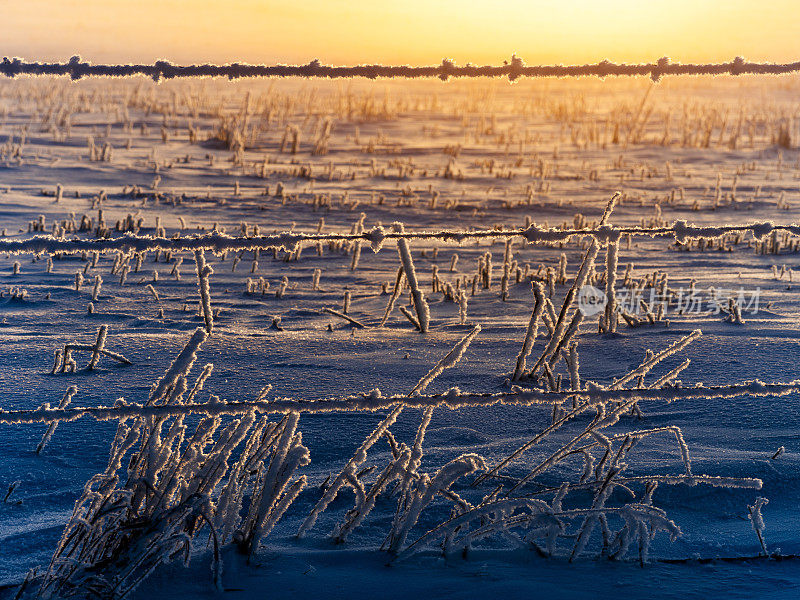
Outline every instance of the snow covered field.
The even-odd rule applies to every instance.
[[[596,227],[613,193],[622,192],[607,222],[614,227],[667,227],[680,220],[699,226],[795,223],[800,211],[800,161],[796,112],[800,78],[746,78],[648,80],[472,82],[175,82],[26,79],[0,82],[0,242],[53,233],[69,238],[225,234],[255,236],[276,233],[360,233],[402,222],[407,231]],[[662,531],[649,544],[650,563],[640,569],[637,539],[620,563],[597,557],[605,546],[599,522],[570,564],[584,517],[574,519],[550,558],[519,529],[499,532],[443,559],[438,541],[387,568],[391,555],[378,550],[393,527],[401,490],[389,487],[343,545],[330,540],[357,497],[346,484],[302,540],[294,534],[365,438],[390,411],[302,414],[296,427],[311,458],[295,474],[308,482],[247,565],[231,546],[223,549],[222,587],[237,597],[397,597],[443,589],[442,597],[529,596],[534,592],[570,599],[627,596],[787,598],[800,595],[800,561],[707,562],[699,559],[757,556],[763,550],[748,517],[748,506],[764,496],[765,545],[770,553],[800,554],[800,475],[798,394],[686,399],[673,386],[725,386],[751,380],[790,382],[798,378],[800,304],[793,280],[800,238],[761,227],[758,241],[748,232],[678,245],[673,235],[620,237],[615,283],[625,312],[614,332],[597,333],[606,313],[586,314],[576,335],[582,391],[612,383],[699,328],[701,337],[622,387],[663,387],[670,401],[642,399],[609,428],[581,439],[593,447],[522,483],[520,479],[599,418],[593,409],[580,414],[475,486],[476,479],[582,402],[578,394],[565,394],[564,407],[501,405],[433,409],[417,471],[433,476],[447,462],[472,452],[484,461],[450,488],[472,506],[511,495],[552,502],[563,482],[588,484],[570,493],[564,509],[649,503],[646,482],[686,472],[674,429],[641,438],[627,457],[614,459],[629,432],[677,426],[690,449],[692,474],[762,480],[761,490],[662,481],[651,498],[681,530],[675,542]],[[589,235],[538,245],[500,235],[478,240],[409,239],[416,275],[430,310],[430,330],[421,334],[410,321],[421,316],[405,288],[381,327],[402,264],[392,239],[375,254],[368,243],[306,243],[296,248],[207,254],[214,329],[198,353],[189,388],[208,362],[215,366],[195,400],[253,401],[270,384],[262,400],[342,398],[378,388],[384,396],[409,394],[424,375],[478,324],[481,328],[457,363],[437,376],[424,392],[512,393],[512,387],[577,390],[567,357],[519,382],[510,382],[535,303],[531,282],[538,282],[558,313],[593,242]],[[198,327],[204,327],[193,252],[149,253],[145,255],[0,255],[0,411],[57,407],[69,386],[78,387],[70,406],[112,406],[118,398],[141,404]],[[86,418],[60,424],[41,454],[34,453],[47,425],[0,424],[0,495],[19,481],[0,507],[0,598],[11,597],[29,569],[49,562],[86,481],[106,468],[116,423]],[[192,562],[160,566],[132,597],[214,596],[207,530],[195,538]],[[106,347],[130,360],[129,366],[101,356],[96,369],[85,370],[91,354],[75,351],[76,371],[53,373],[54,354],[68,344],[93,344],[100,326],[109,326]],[[410,531],[404,547],[451,517],[453,495],[437,494]],[[385,435],[370,450],[356,473],[368,490],[393,456]],[[405,409],[389,429],[398,443],[413,447],[422,409]],[[533,367],[552,338],[545,308],[526,367]],[[602,245],[586,282],[606,290],[607,245]],[[617,476],[634,479],[631,497],[621,483],[603,487]],[[646,305],[624,302],[638,289]],[[323,309],[346,312],[361,328]],[[618,515],[608,518],[614,532],[624,526]],[[185,419],[192,432],[198,417]]]

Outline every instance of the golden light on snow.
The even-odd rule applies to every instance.
[[[666,54],[679,61],[728,59],[741,54],[752,60],[796,60],[796,38],[800,17],[795,0],[751,1],[680,0],[644,2],[640,0],[481,0],[421,0],[353,2],[310,0],[294,3],[252,0],[136,0],[87,0],[79,2],[62,0],[29,0],[3,3],[3,54],[60,60],[77,52],[90,60],[151,61],[159,57],[177,61],[304,62],[316,57],[330,63],[368,62],[434,64],[447,57],[463,62],[496,63],[515,52],[529,63],[596,61],[605,58],[618,61],[651,60]]]

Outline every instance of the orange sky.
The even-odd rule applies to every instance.
[[[492,2],[470,0],[360,0],[346,3],[336,0],[302,0],[295,2],[264,0],[1,0],[0,55],[63,60],[76,53],[91,61],[147,61],[163,57],[174,62],[206,61],[223,62],[238,60],[251,63],[306,62],[316,57],[329,65],[368,62],[433,64],[448,56],[457,62],[498,63],[515,52],[529,64],[560,62],[592,62],[605,58],[618,61],[649,61],[668,54],[675,61],[699,61],[729,59],[740,54],[751,60],[787,61],[800,59],[800,0],[671,0],[496,0]]]

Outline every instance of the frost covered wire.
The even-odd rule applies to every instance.
[[[423,408],[429,406],[457,409],[468,407],[487,407],[499,404],[523,406],[540,405],[558,405],[574,397],[576,391],[548,391],[515,387],[511,391],[492,394],[463,392],[454,387],[444,393],[412,396],[402,395],[383,396],[378,389],[363,394],[320,400],[310,400],[285,398],[268,401],[212,402],[200,404],[162,405],[127,403],[121,398],[113,406],[81,407],[63,409],[39,408],[32,410],[0,410],[0,423],[15,424],[46,423],[54,421],[72,421],[87,417],[102,421],[141,417],[172,416],[186,414],[202,414],[212,416],[241,414],[254,410],[268,414],[286,414],[291,412],[324,413],[365,411],[373,412],[393,407],[399,403],[410,408]],[[605,389],[596,385],[589,385],[578,394],[590,405],[636,401],[674,401],[686,399],[727,399],[749,395],[760,397],[779,397],[800,392],[800,380],[784,383],[764,383],[758,379],[737,384],[718,386],[671,387],[656,389]],[[166,391],[166,374],[157,387]]]
[[[170,237],[128,234],[115,238],[93,239],[68,239],[51,236],[36,236],[21,240],[0,239],[0,254],[67,254],[125,252],[167,251],[174,252],[204,250],[219,254],[226,252],[251,251],[259,249],[283,248],[291,252],[300,243],[369,241],[374,251],[378,251],[385,240],[437,240],[460,243],[466,240],[522,238],[530,243],[565,242],[573,238],[585,236],[594,238],[603,243],[616,241],[623,235],[658,237],[672,237],[680,243],[698,239],[715,240],[727,234],[751,232],[756,239],[762,239],[776,231],[782,231],[800,237],[800,225],[782,225],[771,222],[750,223],[745,225],[699,226],[690,225],[685,221],[677,221],[671,225],[663,227],[615,227],[603,225],[593,229],[566,229],[543,227],[534,223],[525,228],[505,230],[453,230],[408,232],[386,231],[380,226],[361,233],[308,233],[284,232],[266,236],[234,237],[217,232],[201,235]]]
[[[800,61],[788,63],[755,63],[738,56],[730,62],[714,63],[674,63],[666,56],[652,63],[629,64],[606,61],[581,65],[527,65],[515,55],[501,66],[458,65],[447,59],[434,66],[380,65],[330,66],[314,60],[304,65],[253,65],[242,63],[223,65],[203,64],[175,65],[165,61],[158,61],[153,64],[91,64],[74,55],[68,62],[30,62],[17,58],[10,59],[6,56],[0,63],[0,74],[10,77],[21,75],[45,75],[68,76],[75,80],[85,77],[127,77],[137,75],[146,76],[156,80],[191,77],[226,77],[230,79],[263,77],[345,78],[349,77],[382,78],[438,78],[444,80],[454,77],[507,77],[512,81],[522,77],[539,78],[543,77],[622,76],[647,76],[656,81],[666,75],[701,75],[786,74],[800,71]]]

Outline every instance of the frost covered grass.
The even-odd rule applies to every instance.
[[[640,562],[647,561],[650,539],[661,530],[674,539],[682,532],[664,510],[652,505],[656,486],[684,484],[761,489],[760,479],[711,476],[693,473],[689,449],[678,426],[665,426],[621,432],[614,427],[655,389],[668,401],[680,400],[686,391],[672,384],[677,368],[643,388],[642,380],[658,363],[682,350],[700,335],[698,331],[647,357],[642,364],[606,387],[588,381],[563,395],[545,387],[513,388],[508,397],[539,394],[538,402],[552,409],[553,423],[492,468],[478,453],[463,454],[430,473],[422,471],[425,435],[437,403],[425,403],[413,445],[397,442],[390,430],[405,407],[420,408],[416,400],[445,369],[454,368],[482,329],[477,325],[403,397],[385,400],[378,390],[363,397],[363,410],[390,410],[334,478],[323,483],[322,496],[298,529],[298,536],[307,535],[345,486],[355,492],[355,503],[331,536],[340,544],[368,518],[380,496],[396,497],[397,511],[382,546],[393,560],[406,558],[437,541],[446,555],[464,554],[486,539],[497,538],[512,546],[531,547],[548,557],[562,552],[572,560],[586,553],[594,529],[601,529],[600,555],[617,560],[636,546]],[[248,405],[226,403],[213,396],[206,404],[194,401],[214,368],[209,363],[190,386],[189,374],[208,332],[199,327],[165,373],[152,387],[146,405],[131,407],[121,402],[103,416],[119,420],[106,470],[88,481],[48,567],[30,573],[19,593],[23,596],[124,598],[160,565],[181,557],[187,564],[199,537],[212,540],[213,585],[222,586],[221,548],[230,543],[250,559],[306,486],[308,477],[294,473],[312,461],[309,449],[303,444],[299,426],[302,404],[257,401]],[[673,435],[685,470],[680,474],[626,477],[625,473],[633,449],[640,441],[659,434]],[[565,443],[552,443],[549,455],[521,478],[505,478],[485,492],[453,491],[455,482],[477,473],[471,488],[501,476],[501,472],[536,445],[546,445],[553,433],[576,421],[584,412],[593,416]],[[76,390],[72,387],[54,412],[48,409],[16,414],[0,411],[0,419],[8,423],[45,421],[51,424],[37,451],[43,448],[59,421],[102,412],[66,407]],[[526,490],[526,485],[574,457],[579,457],[584,465],[551,489]],[[450,518],[409,540],[423,512],[440,496],[452,504]],[[720,395],[740,393],[767,394],[797,390],[800,384],[770,387],[759,383],[717,390]],[[362,468],[372,447],[384,437],[390,445],[391,456],[385,467]],[[762,507],[765,499],[759,498],[749,512],[764,553]],[[453,389],[445,395],[450,409],[461,407],[462,393]],[[305,406],[305,412],[329,411],[330,402],[316,402]],[[633,380],[640,384],[626,396],[602,394],[621,390]],[[686,390],[711,398],[716,391],[700,386]],[[611,499],[617,487],[631,496],[623,503]],[[185,418],[191,413],[201,415],[193,430]],[[221,418],[223,414],[236,415],[225,425]],[[334,410],[355,410],[355,406],[338,406]],[[500,399],[488,397],[489,407]]]

